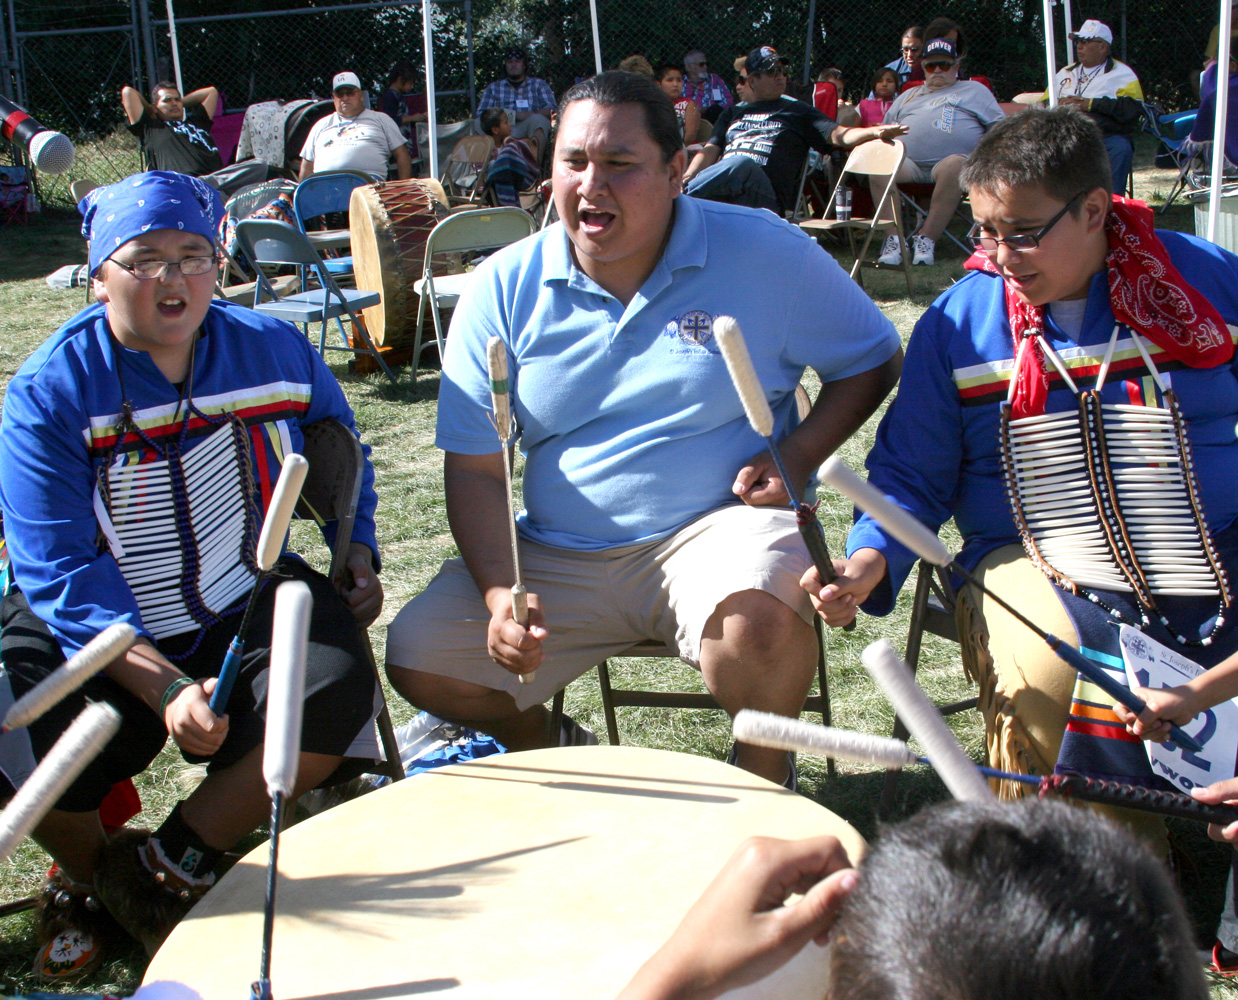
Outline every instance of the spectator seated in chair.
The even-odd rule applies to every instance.
[[[901,55],[884,67],[894,71],[897,79],[896,92],[904,85],[919,68],[924,42],[924,28],[919,25],[910,25],[903,33],[901,40]]]
[[[499,108],[507,110],[513,137],[535,139],[538,150],[544,150],[551,131],[551,119],[557,105],[552,89],[544,79],[528,76],[528,56],[524,49],[516,47],[508,50],[504,56],[505,77],[494,81],[487,85],[478,104],[478,116],[488,109]]]
[[[677,64],[663,63],[656,69],[656,79],[663,90],[673,102],[685,145],[692,145],[697,142],[702,118],[700,110],[692,100],[683,96],[684,74]]]
[[[362,171],[380,181],[388,178],[388,160],[394,156],[399,178],[406,179],[412,176],[412,161],[406,141],[393,119],[385,114],[366,109],[359,79],[355,73],[346,71],[336,74],[332,82],[335,111],[315,123],[308,134],[301,153],[302,158],[299,179],[303,180],[314,173],[347,169]]]
[[[172,171],[200,177],[229,196],[247,185],[265,181],[270,173],[267,165],[256,158],[225,166],[210,133],[210,126],[219,109],[220,95],[216,88],[207,86],[182,96],[174,83],[164,81],[153,86],[149,103],[138,90],[128,86],[122,87],[121,98],[128,121],[128,128],[139,140],[149,170]]]
[[[407,61],[402,61],[395,64],[388,76],[387,87],[379,97],[378,110],[387,115],[399,126],[403,127],[427,120],[426,112],[408,113],[406,99],[418,84],[420,77],[412,63]]]
[[[813,107],[798,101],[784,99],[787,60],[767,45],[752,51],[745,61],[745,75],[753,100],[729,109],[721,115],[707,144],[693,159],[684,177],[686,193],[695,197],[768,209],[780,215],[794,207],[799,194],[797,188],[810,147],[826,155],[836,147],[849,148],[869,140],[899,137],[906,130],[900,125],[882,125],[871,129],[842,127]]]
[[[520,207],[519,193],[532,188],[540,179],[540,154],[535,139],[514,138],[506,110],[499,108],[491,108],[481,113],[480,124],[483,132],[494,140],[495,148],[486,171],[486,183],[493,191],[499,205]]]
[[[283,454],[301,450],[304,425],[334,418],[355,432],[354,418],[336,379],[304,336],[291,325],[212,297],[218,268],[215,238],[223,207],[217,190],[198,178],[154,170],[93,191],[81,203],[97,303],[65,323],[23,364],[7,388],[0,430],[0,507],[15,586],[0,603],[1,699],[17,698],[114,622],[133,625],[139,642],[34,723],[0,757],[0,787],[10,796],[89,700],[109,702],[122,717],[121,729],[36,827],[33,836],[57,864],[43,894],[36,975],[59,982],[91,972],[126,931],[153,953],[175,924],[214,883],[228,852],[270,816],[261,769],[274,581],[260,591],[239,676],[222,712],[208,706],[221,666],[255,582],[254,548]],[[275,575],[306,581],[314,599],[297,795],[326,781],[352,778],[379,752],[374,734],[376,677],[357,625],[372,622],[382,608],[374,520],[373,470],[366,470],[344,581],[334,584],[289,554],[280,559]],[[113,785],[145,770],[170,736],[188,762],[206,765],[206,777],[155,831],[125,827],[106,835],[98,811]]]
[[[734,105],[737,100],[721,77],[716,73],[710,72],[706,54],[697,48],[686,52],[683,60],[684,80],[682,96],[692,101],[698,108],[705,119],[715,124],[722,112]]]
[[[958,80],[959,55],[950,39],[936,38],[926,42],[921,65],[927,76],[927,83],[900,93],[884,117],[886,124],[900,123],[907,132],[903,140],[907,154],[895,181],[934,184],[928,213],[918,232],[911,235],[913,265],[933,265],[937,240],[945,230],[963,195],[958,178],[969,153],[974,149],[987,129],[1005,116],[990,90],[978,82]],[[903,259],[899,237],[892,234],[885,239],[878,263],[898,267]],[[885,189],[885,178],[871,178],[870,184],[875,204]]]
[[[1133,161],[1133,137],[1139,127],[1143,114],[1143,90],[1133,69],[1111,56],[1112,32],[1108,26],[1097,20],[1088,20],[1070,36],[1076,45],[1077,61],[1062,68],[1055,76],[1053,86],[1059,104],[1079,110],[1090,117],[1101,128],[1110,165],[1114,193],[1125,193]]]
[[[883,67],[875,73],[871,83],[872,96],[859,102],[859,110],[861,125],[868,127],[882,123],[898,92],[898,73],[889,67]]]

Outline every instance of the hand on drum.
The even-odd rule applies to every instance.
[[[845,626],[855,619],[860,604],[867,600],[871,593],[886,575],[887,567],[885,557],[874,549],[862,548],[846,559],[834,559],[833,564],[838,577],[831,584],[823,586],[820,575],[815,567],[810,567],[800,580],[801,587],[807,591],[816,611],[829,626],[837,628]]]
[[[538,595],[531,592],[526,594],[529,616],[529,625],[527,629],[518,624],[513,617],[510,588],[493,588],[487,593],[486,602],[492,613],[487,635],[487,650],[491,658],[502,667],[514,673],[521,674],[536,670],[540,665],[544,656],[542,644],[549,634]]]
[[[376,619],[382,608],[384,597],[382,584],[373,568],[371,551],[367,545],[355,542],[350,544],[345,565],[344,579],[340,581],[339,594],[361,626],[368,627]]]
[[[839,841],[830,835],[794,841],[752,837],[742,844],[685,917],[669,940],[640,970],[618,1000],[656,1000],[673,997],[677,1000],[707,1000],[724,992],[762,979],[789,960],[811,940],[824,944],[841,905],[858,880]],[[784,905],[791,894],[803,894],[795,903]]]
[[[1195,787],[1191,792],[1192,797],[1199,801],[1213,805],[1223,803],[1238,804],[1238,777],[1217,782],[1207,787]],[[1223,827],[1217,824],[1210,824],[1208,828],[1208,836],[1214,840],[1235,844],[1238,850],[1238,821]]]
[[[1201,704],[1195,693],[1188,685],[1168,688],[1156,689],[1136,688],[1134,693],[1144,700],[1147,707],[1142,713],[1136,713],[1122,704],[1115,704],[1112,709],[1131,734],[1142,739],[1163,743],[1169,736],[1171,723],[1180,726],[1186,725],[1206,706]]]
[[[209,706],[209,699],[217,682],[217,678],[211,677],[202,682],[186,685],[170,702],[165,710],[164,717],[165,726],[174,741],[181,750],[194,755],[205,757],[213,755],[221,746],[228,732],[228,715],[216,716]]]

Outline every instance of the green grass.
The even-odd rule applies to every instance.
[[[385,611],[371,632],[377,656],[382,657],[386,622],[431,579],[443,558],[456,554],[444,513],[440,454],[433,448],[438,372],[420,371],[414,391],[405,372],[397,389],[377,375],[359,378],[335,368],[373,455],[379,491],[378,523],[384,563]],[[46,211],[25,227],[9,228],[0,239],[0,388],[46,335],[83,306],[83,290],[51,291],[41,278],[62,264],[79,262],[84,255],[75,217]],[[893,616],[879,620],[862,617],[855,631],[828,634],[829,684],[836,726],[888,735],[893,715],[859,664],[859,652],[871,641],[885,637],[901,650],[907,635],[910,594],[904,593]],[[723,758],[730,743],[728,721],[719,713],[628,708],[620,712],[620,733],[625,742]],[[823,761],[808,757],[801,761],[801,791],[850,821],[868,838],[878,832],[876,809],[883,773],[840,761],[836,778],[827,778]],[[865,272],[865,287],[906,338],[920,313],[942,289],[962,275],[962,254],[942,243],[935,267],[914,269],[915,297],[908,299],[901,273]],[[1203,938],[1209,938],[1220,903],[1219,890],[1209,894],[1202,885],[1225,859],[1225,849],[1206,841],[1198,827],[1175,825],[1174,832],[1204,873],[1182,879]],[[28,968],[36,945],[28,915],[0,922],[0,993],[35,990]],[[969,696],[955,646],[930,635],[921,654],[920,681],[934,699],[945,703]],[[186,770],[176,754],[166,750],[138,783],[147,810],[134,823],[157,824],[183,792]],[[612,673],[615,686],[671,687],[699,683],[692,670],[663,660],[614,663]],[[18,898],[36,889],[49,862],[40,850],[28,843],[0,868],[0,900]],[[566,689],[566,710],[605,740],[605,727],[595,675],[590,673]],[[78,988],[104,992],[132,992],[140,982],[145,960],[135,948]],[[945,790],[932,772],[917,769],[901,778],[895,819],[946,796]],[[850,506],[827,494],[820,512],[832,551],[841,551],[850,521]],[[952,728],[975,759],[982,755],[983,730],[976,712],[953,717]],[[1149,169],[1147,150],[1140,150],[1137,191],[1143,198],[1169,190],[1173,175]],[[871,443],[879,413],[840,452],[852,466],[859,467]],[[298,525],[293,538],[303,551],[323,557],[312,530]],[[1192,228],[1190,210],[1178,207],[1159,223],[1173,228]],[[388,692],[397,725],[411,717],[413,709]],[[1238,991],[1218,984],[1216,997],[1238,997]],[[957,546],[950,526],[946,541]]]

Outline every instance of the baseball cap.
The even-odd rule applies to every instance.
[[[346,71],[335,75],[332,82],[332,92],[344,87],[352,87],[360,90],[361,86],[359,78],[355,73]]]
[[[956,46],[949,38],[939,38],[928,41],[925,45],[921,57],[921,62],[926,65],[935,61],[939,62],[947,60],[951,62],[957,61],[958,57]]]
[[[783,57],[771,46],[762,46],[750,51],[745,62],[745,71],[750,74],[768,72],[779,65],[788,65],[790,61]]]
[[[1070,38],[1077,40],[1089,40],[1100,39],[1111,45],[1113,41],[1112,30],[1105,24],[1095,19],[1089,19],[1084,22],[1077,31],[1070,34]]]

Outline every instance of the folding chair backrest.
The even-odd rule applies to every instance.
[[[887,175],[896,173],[905,155],[905,147],[897,139],[889,142],[877,141],[866,142],[854,148],[848,157],[844,169],[844,173],[871,175]]]
[[[443,183],[452,188],[460,195],[472,197],[479,193],[479,187],[484,177],[486,166],[494,149],[494,141],[490,136],[466,135],[457,142],[448,158],[443,175]]]
[[[80,203],[83,198],[91,191],[97,188],[98,184],[92,181],[82,179],[71,181],[69,188],[71,197],[75,205]]]
[[[270,263],[305,265],[321,268],[321,259],[304,233],[282,222],[262,219],[248,219],[237,223],[236,233],[237,239],[247,259],[253,264]]]
[[[329,578],[336,583],[345,563],[362,483],[363,455],[361,446],[354,434],[338,421],[328,419],[307,425],[303,428],[305,439],[303,453],[309,464],[309,471],[296,507],[297,514],[303,518],[312,519],[321,524],[334,522],[335,534]]]
[[[449,158],[449,162],[456,163],[483,164],[487,162],[495,146],[493,138],[487,135],[466,135],[457,142]]]
[[[312,175],[298,184],[293,197],[294,210],[300,230],[305,231],[305,222],[329,213],[348,212],[351,194],[355,188],[373,183],[373,179],[365,173],[352,171],[332,171]]]
[[[441,221],[431,233],[426,244],[426,262],[435,254],[499,248],[529,236],[535,231],[535,222],[527,212],[514,206],[462,212]]]

